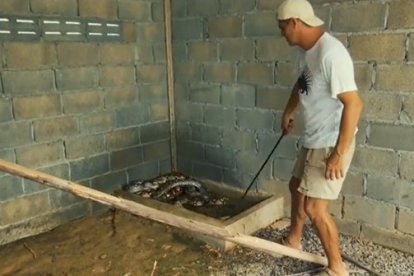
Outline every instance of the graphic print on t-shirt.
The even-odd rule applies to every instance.
[[[308,95],[309,91],[312,81],[312,76],[310,71],[307,66],[306,66],[298,79],[298,85],[299,91],[301,94],[305,94]]]

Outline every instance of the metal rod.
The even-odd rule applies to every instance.
[[[250,184],[244,193],[241,199],[244,199],[248,192],[259,175],[268,161],[279,144],[284,136],[284,133],[282,133],[280,137],[270,153],[252,180]]]

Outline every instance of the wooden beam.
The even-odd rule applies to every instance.
[[[172,171],[177,171],[177,147],[176,143],[175,108],[174,75],[173,68],[172,38],[172,31],[171,8],[171,0],[164,0],[164,21],[165,37],[166,53],[167,75],[168,102],[169,115],[170,129],[170,143],[171,163],[171,167]]]
[[[66,191],[83,198],[87,199],[122,210],[132,214],[163,223],[192,232],[230,241],[246,247],[264,252],[274,256],[284,255],[310,262],[327,265],[327,261],[324,257],[305,252],[287,247],[280,244],[244,234],[234,234],[225,229],[202,222],[182,217],[169,213],[157,210],[135,202],[121,198],[116,197],[82,185],[50,175],[40,172],[0,159],[0,170],[10,174],[25,178],[36,182]]]

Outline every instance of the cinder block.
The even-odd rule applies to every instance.
[[[13,163],[15,162],[15,156],[14,149],[3,149],[1,150],[0,151],[0,158]],[[0,173],[0,177],[2,174],[3,173]]]
[[[270,109],[274,110],[283,111],[285,108],[291,93],[291,89],[288,89],[276,86],[270,87],[259,87],[257,90],[257,97],[256,106],[260,108]]]
[[[120,172],[112,172],[108,174],[102,175],[104,176],[99,176],[91,180],[91,187],[100,191],[110,194],[116,190],[120,190],[122,186],[127,183],[127,174],[123,171]]]
[[[24,197],[18,197],[13,200],[5,201],[7,202],[0,203],[0,225],[5,226],[9,224],[13,224],[20,221],[26,220],[30,218],[44,214],[51,210],[49,203],[48,197],[48,193],[40,193]]]
[[[97,112],[89,114],[81,115],[79,119],[80,123],[80,127],[81,133],[92,133],[101,132],[105,130],[108,130],[114,127],[114,121],[115,123],[114,115],[112,111],[105,111],[103,112]]]
[[[5,98],[0,98],[0,122],[6,122],[12,120],[12,111],[11,107],[12,105],[10,100]]]
[[[204,79],[209,82],[228,83],[234,83],[235,79],[236,70],[236,66],[234,64],[230,63],[215,63],[213,64],[206,64],[204,68],[205,68]]]
[[[393,150],[387,150],[374,148],[364,147],[357,147],[355,153],[353,161],[353,167],[360,172],[364,172],[377,175],[388,176],[392,177],[397,175],[397,165],[398,164],[397,155]]]
[[[173,20],[172,25],[173,40],[182,40],[199,39],[203,37],[204,30],[203,29],[203,22],[202,18],[194,17],[196,18],[189,18],[177,19]]]
[[[200,63],[194,62],[178,62],[174,63],[174,77],[176,80],[183,81],[190,81],[188,80],[201,81],[202,79],[202,67]]]
[[[116,127],[125,127],[132,126],[140,124],[145,123],[148,121],[149,115],[148,107],[146,105],[138,104],[136,105],[129,106],[121,109],[116,110],[115,114],[116,122]]]
[[[226,128],[223,130],[223,134],[222,145],[226,147],[231,148],[235,150],[248,151],[252,151],[256,149],[256,141],[254,132],[248,131],[241,131],[234,129]]]
[[[194,160],[202,161],[205,160],[205,149],[204,151],[205,146],[201,143],[188,141],[180,140],[179,140],[177,144],[177,154],[179,157],[183,157],[187,159]]]
[[[220,6],[220,14],[243,14],[250,11],[254,10],[255,6],[255,2],[250,0],[241,0],[237,1],[229,0],[220,0],[219,3],[220,3],[219,8]]]
[[[50,200],[51,208],[56,209],[57,209],[77,204],[84,202],[86,202],[86,200],[76,196],[72,194],[71,193],[56,189],[51,189],[49,192],[49,196]]]
[[[103,65],[127,65],[134,64],[135,56],[135,52],[134,45],[128,44],[100,44],[100,60]]]
[[[399,199],[400,206],[405,207],[412,209],[414,209],[414,185],[412,182],[406,181],[401,181],[400,183],[399,181],[400,189],[400,201]]]
[[[165,141],[161,141],[154,143],[148,144],[144,146],[142,146],[143,152],[144,161],[146,162],[148,161],[161,160],[159,159],[169,158],[171,154],[170,149],[170,141],[168,140],[163,140]]]
[[[138,65],[136,68],[137,82],[142,83],[158,83],[164,81],[166,81],[166,66],[164,65]]]
[[[131,22],[122,22],[122,35],[124,42],[129,43],[138,41],[137,40],[137,33],[135,24]]]
[[[149,119],[151,122],[158,121],[162,121],[169,120],[169,111],[168,104],[166,103],[153,103],[155,104],[150,104],[149,111]]]
[[[33,68],[41,68],[50,67],[57,64],[56,55],[55,49],[53,44],[41,43],[37,43],[35,44],[29,43],[11,42],[4,45],[6,64],[8,68],[18,69]]]
[[[209,125],[221,127],[231,127],[235,126],[236,120],[236,109],[234,108],[230,108],[219,105],[208,105],[204,106],[204,122]]]
[[[257,172],[265,160],[259,155],[255,152],[245,151],[240,151],[235,154],[236,169],[240,172],[242,172],[246,174],[250,176],[245,178],[249,181],[246,181],[245,180],[243,184],[247,186],[253,178],[253,177]],[[270,161],[263,169],[260,175],[264,175],[270,177],[271,172],[271,168],[272,166]]]
[[[62,141],[55,142],[40,144],[35,144],[23,147],[16,148],[16,157],[17,163],[21,165],[26,166],[33,168],[43,167],[63,160],[64,156],[64,149]]]
[[[299,73],[298,66],[296,63],[292,62],[278,62],[276,68],[276,74],[275,78],[278,85],[292,87],[296,82],[298,78]]]
[[[349,51],[354,61],[375,61],[379,63],[390,62],[402,62],[405,57],[405,41],[406,39],[404,34],[379,34],[369,35],[363,34],[365,35],[351,35],[349,38],[349,45],[350,43]]]
[[[205,155],[206,162],[211,164],[212,165],[224,168],[232,169],[235,168],[234,151],[231,149],[218,146],[214,146],[206,145],[205,150]]]
[[[193,16],[201,16],[199,17],[215,15],[217,14],[219,9],[219,5],[218,0],[193,0],[187,2],[188,14],[188,15]]]
[[[400,155],[400,160],[399,164],[400,168],[399,167],[401,178],[408,180],[413,180],[414,178],[414,172],[412,168],[414,168],[414,153],[410,152],[401,152]]]
[[[239,37],[242,35],[242,16],[229,16],[227,17],[216,17],[208,19],[208,32],[211,38]]]
[[[66,163],[61,163],[61,164],[49,166],[44,168],[39,168],[38,170],[47,174],[58,177],[62,179],[68,180],[70,178],[69,175],[69,165]],[[45,189],[50,189],[50,186],[40,184],[40,183],[25,179],[24,179],[23,183],[24,189],[24,193],[27,194],[37,193],[40,191],[47,190]]]
[[[105,144],[104,135],[101,134],[97,135],[79,136],[65,140],[65,147],[66,157],[69,159],[74,159],[94,155],[105,152]]]
[[[187,1],[185,0],[174,0],[176,1],[172,2],[172,17],[175,18],[185,17],[187,14]]]
[[[277,11],[277,10],[280,5],[284,0],[258,0],[257,3],[257,8],[260,10],[266,10]]]
[[[367,197],[380,201],[389,203],[398,204],[400,199],[400,181],[395,178],[386,177],[372,176],[368,175],[366,187],[367,187],[366,193]]]
[[[357,3],[349,5],[339,5],[334,7],[332,11],[332,18],[331,27],[332,31],[337,32],[355,32],[370,31],[385,30],[385,18],[387,10],[387,4],[379,2],[377,3],[359,2],[361,3]],[[354,20],[349,20],[350,17]]]
[[[139,86],[138,91],[139,89],[139,98],[140,102],[146,102],[146,103],[150,102],[150,103],[167,101],[168,97],[168,93],[166,85],[166,82],[159,82],[161,83],[148,84],[144,84]]]
[[[274,118],[272,112],[268,111],[257,110],[245,109],[238,109],[237,112],[237,121],[239,126],[243,128],[253,129],[258,130],[256,129],[261,129],[272,130],[273,128],[273,124]]]
[[[9,148],[22,145],[27,144],[32,142],[31,123],[26,121],[15,122],[5,123],[1,125],[0,138],[0,148],[4,149],[5,148]]]
[[[152,2],[151,5],[151,15],[152,21],[164,21],[164,3],[161,1],[157,2]]]
[[[164,24],[159,22],[146,22],[144,23],[137,23],[136,26],[137,41],[139,42],[144,41],[147,43],[152,43],[164,41],[165,37],[164,32]]]
[[[176,105],[175,104],[176,110],[176,117],[178,121],[201,123],[203,122],[203,108],[202,104],[198,103],[185,102],[181,102]]]
[[[279,31],[276,19],[274,12],[256,12],[256,13],[245,15],[244,35],[247,37],[273,36],[280,37],[280,31]]]
[[[100,85],[105,87],[120,86],[124,86],[132,84],[136,83],[135,82],[135,71],[133,66],[106,66],[101,68],[100,75]]]
[[[9,14],[30,14],[29,5],[29,0],[4,0],[0,1],[0,9],[2,13]]]
[[[414,65],[378,65],[377,69],[375,85],[374,85],[376,90],[393,91],[412,91],[412,87],[414,87],[414,79],[412,77],[414,73]]]
[[[81,42],[77,43],[71,42],[61,42],[57,44],[57,53],[59,65],[66,66],[72,66],[93,65],[97,65],[99,62],[99,56],[98,45],[94,43],[85,43]]]
[[[30,95],[53,91],[54,89],[54,76],[52,70],[41,70],[37,71],[2,71],[3,87],[4,93],[7,95],[13,94],[14,95]],[[20,80],[25,80],[24,82]]]
[[[390,95],[390,93],[384,93],[376,92],[374,93],[366,93],[361,95],[362,100],[364,103],[364,107],[363,111],[362,118],[369,120],[380,121],[385,121],[394,122],[399,119],[399,114],[401,110],[402,104],[400,96],[396,95]]]
[[[359,237],[360,235],[360,229],[361,227],[359,223],[352,220],[342,219],[334,218],[334,220],[338,228],[339,232],[345,235],[356,237]]]
[[[218,104],[220,101],[220,87],[217,85],[210,84],[206,84],[200,83],[202,84],[195,84],[191,85],[190,90],[190,101],[196,102],[199,103],[207,103]]]
[[[195,162],[193,164],[193,175],[196,177],[202,178],[206,178],[214,181],[221,182],[223,178],[223,169],[216,166],[211,165],[203,163]]]
[[[258,60],[268,61],[272,61],[276,60],[281,61],[291,61],[296,59],[297,49],[288,45],[284,38],[279,37],[277,38],[266,38],[258,39],[256,48],[257,56]]]
[[[71,90],[80,89],[93,88],[98,86],[98,73],[97,68],[93,67],[80,67],[78,68],[68,68],[56,70],[56,74],[57,88],[60,90]]]
[[[189,60],[200,61],[198,62],[212,61],[216,61],[218,56],[217,54],[218,48],[216,43],[215,42],[205,41],[194,41],[188,43],[188,54]]]
[[[153,46],[153,51],[155,62],[156,63],[166,64],[166,47],[164,43],[154,43]],[[173,48],[173,55],[174,59],[178,59],[178,57],[176,56]]]
[[[106,88],[104,93],[105,97],[105,107],[108,108],[114,108],[116,107],[129,105],[133,103],[136,103],[138,99],[138,88],[135,86],[119,86],[121,87],[116,87]]]
[[[274,84],[274,65],[270,63],[266,64],[267,63],[239,63],[237,70],[237,81],[240,83],[258,85],[267,85]]]
[[[293,166],[294,168],[295,161],[291,159],[281,158],[274,158],[273,163],[273,178],[278,180],[287,181],[291,178],[292,174]],[[263,161],[260,162],[264,162],[264,159]]]
[[[351,164],[351,168],[348,172],[345,178],[341,192],[341,194],[346,195],[344,196],[351,195],[361,196],[365,193],[364,182],[364,174],[356,171],[352,170],[352,162]]]
[[[102,154],[96,156],[85,158],[75,161],[70,162],[71,180],[74,181],[78,181],[87,179],[93,177],[107,173],[109,170],[109,158],[108,154]]]
[[[373,64],[367,64],[363,63],[365,64],[354,64],[354,72],[356,84],[357,84],[358,92],[363,93],[365,93],[369,91],[373,85],[373,77],[374,71]]]
[[[44,95],[40,96],[16,97],[13,100],[13,104],[14,112],[16,119],[24,119],[41,118],[61,114],[62,112],[60,97],[59,95]],[[0,108],[1,111],[1,105]]]
[[[414,211],[410,209],[402,208],[400,208],[398,215],[397,225],[397,229],[405,233],[413,235],[414,233]]]
[[[290,159],[295,159],[297,154],[298,147],[297,142],[298,144],[298,138],[294,136],[287,136],[282,139],[278,147],[275,151],[272,156],[275,157],[280,157]],[[273,133],[272,134],[264,133],[260,133],[257,135],[258,153],[261,154],[265,159],[271,151],[275,145],[281,134],[277,134]]]
[[[168,139],[170,138],[170,131],[169,133],[170,127],[169,122],[161,122],[157,123],[154,123],[145,125],[140,127],[140,139],[141,143],[150,143],[156,141]]]
[[[23,194],[23,191],[22,178],[8,175],[10,176],[8,176],[0,177],[0,187],[2,192],[0,194],[0,202],[12,199]]]
[[[412,254],[414,253],[414,238],[410,235],[406,235],[400,234],[395,231],[392,231],[364,224],[362,224],[362,228],[361,237],[373,241],[374,243],[382,245],[386,247],[395,249]]]
[[[151,162],[147,162],[139,164],[127,170],[127,173],[129,181],[134,180],[148,180],[153,178],[159,175],[159,162],[157,161],[153,161]]]
[[[255,87],[247,85],[236,84],[229,86],[222,86],[222,104],[230,106],[253,107],[254,107],[256,98],[256,94]]]
[[[147,21],[151,20],[151,2],[149,1],[124,0],[119,0],[118,3],[118,10],[119,18],[122,20]]]
[[[377,123],[375,124],[371,124],[370,133],[368,140],[368,144],[375,146],[397,150],[414,151],[414,145],[411,138],[414,133],[414,128],[400,125],[396,125],[382,124]]]
[[[220,60],[225,61],[250,61],[255,59],[255,42],[253,39],[235,38],[233,39],[227,39],[220,41],[219,46],[219,54]]]
[[[49,141],[62,138],[62,137],[74,135],[78,133],[78,126],[77,119],[73,117],[58,117],[56,118],[50,118],[41,120],[37,120],[33,122],[34,132],[35,141]]]
[[[112,151],[129,147],[135,146],[139,144],[140,144],[140,140],[139,127],[132,127],[130,128],[113,130],[105,135],[105,138],[108,150]]]
[[[77,113],[90,112],[103,108],[103,97],[101,96],[102,92],[100,91],[82,91],[80,92],[69,92],[63,94],[63,105],[64,113],[69,114]]]
[[[136,45],[135,52],[136,58],[139,63],[152,64],[154,63],[154,56],[152,47],[152,43],[148,43],[138,42]]]
[[[344,219],[350,219],[365,223],[390,230],[394,229],[396,207],[393,205],[381,202],[358,196],[352,196],[350,195],[345,197],[344,208]],[[371,210],[368,212],[361,212],[361,210]]]
[[[408,0],[402,0],[400,1],[395,1],[390,3],[388,19],[388,27],[391,29],[405,29],[414,27],[414,20],[412,16],[412,15],[414,11],[414,4],[412,1]]]
[[[67,17],[73,17],[77,16],[78,8],[77,1],[75,0],[30,0],[30,6],[32,11],[37,14],[56,15]]]
[[[221,137],[221,129],[217,127],[209,126],[198,124],[190,124],[191,130],[191,140],[207,144],[216,145],[220,143]]]
[[[81,17],[92,18],[115,19],[117,19],[117,4],[116,0],[100,0],[100,1],[99,5],[97,5],[95,0],[79,0],[79,14]]]

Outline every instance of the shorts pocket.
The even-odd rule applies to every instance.
[[[326,168],[326,161],[330,153],[329,148],[322,148],[320,149],[309,149],[307,155],[306,159],[306,163],[308,166],[320,168]]]

